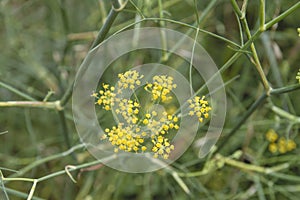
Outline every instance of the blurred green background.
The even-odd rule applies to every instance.
[[[299,118],[300,108],[300,99],[299,90],[282,95],[272,96],[267,103],[259,107],[230,139],[226,139],[228,134],[255,100],[263,93],[263,88],[258,74],[249,56],[243,55],[226,70],[222,74],[224,82],[232,80],[226,87],[228,108],[225,127],[217,146],[224,141],[224,146],[218,153],[229,158],[232,153],[242,149],[243,155],[239,158],[239,162],[255,166],[272,167],[285,163],[289,166],[280,172],[287,177],[273,176],[259,172],[228,165],[210,171],[201,176],[187,177],[183,174],[202,170],[206,163],[216,164],[214,156],[198,159],[198,148],[192,145],[184,155],[172,165],[171,171],[163,169],[152,173],[142,174],[127,174],[99,165],[94,168],[83,168],[73,173],[77,183],[73,183],[67,175],[58,176],[38,183],[34,196],[44,199],[75,199],[79,200],[106,199],[300,199],[299,162],[299,148],[283,154],[269,152],[265,133],[270,129],[275,129],[279,136],[292,139],[299,145],[299,122],[295,123],[287,118],[276,115],[269,107],[273,104]],[[84,1],[74,0],[1,0],[0,5],[0,81],[28,95],[38,101],[42,101],[50,90],[54,92],[47,101],[59,100],[72,82],[98,31],[103,25],[111,6],[111,1],[97,0]],[[72,118],[71,101],[66,104],[63,117],[55,110],[38,108],[0,107],[0,144],[0,168],[5,178],[12,175],[17,171],[43,158],[65,151],[69,148],[65,140],[66,129],[72,147],[80,143]],[[236,17],[230,1],[188,0],[182,1],[174,0],[157,1],[145,0],[133,0],[128,2],[125,8],[117,17],[109,31],[108,36],[141,18],[141,13],[146,18],[156,18],[161,17],[192,25],[197,24],[197,14],[201,19],[199,27],[240,44],[240,32]],[[264,72],[272,88],[279,88],[297,83],[295,77],[300,66],[299,61],[300,39],[297,32],[299,26],[300,12],[296,10],[265,32],[254,41]],[[89,162],[95,160],[85,149],[80,149],[73,154],[46,162],[28,171],[21,177],[38,178],[63,169],[67,165],[75,165]],[[235,47],[221,40],[200,32],[197,40],[209,53],[219,68],[237,51]],[[266,1],[266,21],[269,21],[299,2],[295,0],[285,0]],[[19,181],[11,181],[4,184],[11,199],[26,199],[32,184]],[[195,37],[196,31],[176,23],[148,20],[137,24],[141,27],[167,27]],[[259,28],[259,1],[248,1],[246,16],[252,34]],[[27,100],[5,87],[0,87],[0,102]],[[145,63],[148,57],[139,57],[129,56],[125,66]],[[159,59],[160,54],[154,51],[150,55],[155,59]],[[6,199],[2,185],[0,191],[0,198]],[[172,172],[181,173],[182,178],[177,179]],[[176,64],[177,60],[171,60],[169,65]],[[62,121],[66,119],[67,128]],[[194,87],[201,86],[199,81]],[[111,79],[104,77],[103,81]],[[237,1],[240,6],[243,2]]]

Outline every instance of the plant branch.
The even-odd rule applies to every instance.
[[[76,165],[69,169],[68,168],[68,172],[70,172],[80,169],[96,165],[100,163],[103,163],[104,161],[108,161],[116,158],[116,155],[112,155],[112,156],[107,157],[103,159],[90,162],[79,165]],[[47,175],[39,178],[38,177],[37,182],[41,182],[54,177],[61,175],[66,174],[66,170],[64,169],[65,170],[61,170]]]
[[[85,144],[80,144],[75,146],[74,146],[68,150],[54,155],[37,160],[34,162],[33,162],[17,172],[18,173],[15,173],[8,177],[12,178],[17,177],[18,177],[23,175],[32,169],[37,167],[47,162],[60,158],[64,157],[69,155],[75,151],[84,147],[85,147]]]
[[[266,22],[265,29],[268,29],[272,27],[272,26],[285,18],[296,10],[300,8],[300,2],[297,3],[292,6],[287,10],[278,16],[267,23]]]
[[[223,168],[225,164],[239,169],[252,172],[256,172],[264,174],[268,174],[276,176],[276,172],[282,170],[289,168],[290,165],[288,163],[284,163],[273,167],[265,167],[252,164],[250,164],[234,159],[236,158],[229,157],[225,157],[220,154],[217,154],[214,158],[207,163],[204,168],[200,171],[185,173],[177,173],[182,177],[193,177],[202,176],[212,172],[218,169]]]
[[[60,101],[49,102],[37,101],[8,101],[4,102],[0,102],[0,107],[23,107],[40,108],[44,108],[58,110],[58,111],[63,110],[63,109],[60,104]]]
[[[26,100],[33,101],[37,101],[36,99],[28,95],[13,87],[1,81],[0,82],[0,86],[16,94],[21,97],[25,98]]]
[[[278,115],[291,121],[295,123],[300,123],[300,117],[294,115],[278,107],[273,105],[272,107],[271,105],[271,110]]]
[[[270,89],[271,89],[270,87],[267,79],[262,68],[254,43],[251,43],[250,47],[252,51],[254,60],[254,64],[258,73],[259,73],[261,79],[264,87],[268,95],[269,95]],[[251,34],[246,18],[240,10],[235,0],[231,0],[232,5],[236,13],[241,19],[242,24],[244,27],[248,39],[251,39]],[[260,32],[262,32],[266,29],[263,28],[260,28]],[[264,12],[265,11],[263,8],[263,13],[259,15],[265,15]],[[264,22],[264,18],[263,16],[263,20]],[[264,6],[260,6],[263,7],[264,9]],[[263,1],[265,0],[260,0]],[[263,25],[264,27],[264,24]]]
[[[260,24],[260,31],[265,31],[265,0],[260,0],[260,8],[259,12]]]

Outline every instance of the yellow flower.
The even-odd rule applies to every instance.
[[[296,78],[299,82],[300,84],[300,68],[299,71],[298,70]]]
[[[277,144],[273,143],[270,143],[268,148],[271,153],[276,153],[278,151],[278,147]]]
[[[128,88],[132,90],[133,90],[138,86],[141,84],[140,78],[141,80],[143,77],[143,75],[139,75],[139,74],[140,73],[135,70],[130,70],[123,73],[122,73],[118,75],[119,79],[118,83],[117,83],[119,88],[118,93],[121,93],[122,89],[124,89]]]
[[[189,107],[191,109],[188,114],[191,116],[192,116],[196,115],[198,118],[198,120],[201,124],[203,121],[203,117],[201,116],[204,116],[204,118],[208,118],[209,116],[209,112],[210,112],[212,108],[209,105],[207,100],[205,100],[205,96],[203,96],[200,98],[199,96],[195,96],[193,99],[189,99],[188,102],[190,104]]]
[[[275,142],[278,138],[278,134],[272,129],[271,129],[267,131],[266,136],[267,140],[270,142]]]
[[[167,101],[172,99],[172,96],[169,95],[172,89],[176,88],[176,84],[173,84],[173,78],[169,76],[165,75],[160,75],[158,76],[154,76],[153,79],[153,83],[149,83],[144,87],[146,91],[152,93],[152,98],[154,101],[159,100],[161,100],[161,102],[167,102]]]
[[[291,151],[295,149],[296,147],[296,143],[292,140],[287,140],[287,144],[286,145],[287,151]]]

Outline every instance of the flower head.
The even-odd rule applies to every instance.
[[[175,84],[173,84],[173,77],[168,76],[164,75],[159,75],[161,76],[154,76],[153,79],[153,83],[149,83],[145,86],[145,90],[151,92],[152,96],[152,99],[155,101],[167,102],[167,101],[172,99],[172,96],[169,95],[173,88],[174,89],[178,86]]]
[[[275,142],[278,138],[278,134],[274,131],[276,130],[271,129],[267,131],[266,136],[267,140],[271,142]]]
[[[266,139],[270,142],[268,148],[271,153],[275,153],[280,152],[278,153],[283,154],[291,151],[295,149],[296,148],[296,144],[293,140],[282,137],[279,138],[278,134],[272,129],[271,129],[267,131],[266,135]]]
[[[209,112],[210,112],[212,108],[209,105],[207,100],[205,100],[205,96],[203,96],[200,98],[199,96],[195,96],[193,99],[189,99],[188,101],[190,110],[189,113],[190,116],[192,116],[196,115],[198,118],[199,122],[203,122],[203,117],[206,118],[210,117],[209,116]]]
[[[144,76],[133,70],[129,70],[124,73],[118,74],[118,80],[116,85],[116,89],[108,84],[102,84],[103,89],[102,89],[97,93],[90,95],[96,99],[95,104],[101,105],[104,110],[112,110],[118,118],[120,122],[116,125],[110,128],[106,128],[101,138],[103,140],[107,140],[114,148],[114,152],[117,153],[120,151],[140,153],[146,152],[147,150],[153,152],[153,157],[158,158],[169,159],[171,153],[175,148],[169,137],[171,131],[177,131],[180,127],[180,115],[176,115],[172,112],[164,109],[160,110],[150,109],[145,109],[145,106],[141,105],[137,96],[133,91],[142,84],[141,80]],[[153,77],[152,82],[148,83],[144,86],[144,91],[151,93],[151,104],[156,105],[167,102],[172,99],[171,91],[177,87],[173,82],[173,77],[166,75],[158,75]],[[208,118],[211,108],[204,96],[201,98],[197,96],[188,102],[190,103],[191,112],[198,117],[200,122],[203,122],[203,118]],[[123,97],[123,91],[126,89],[130,89],[134,94],[133,97],[127,98]]]
[[[300,85],[300,68],[299,71],[298,70],[296,78],[299,82]]]
[[[93,93],[91,96],[95,97],[97,99],[96,104],[101,105],[106,110],[111,110],[111,106],[113,106],[115,101],[115,98],[116,94],[114,92],[115,88],[113,87],[111,87],[107,84],[103,84],[103,90],[100,90],[99,93]],[[98,96],[99,95],[101,96]]]
[[[133,90],[138,86],[141,84],[140,78],[141,80],[143,77],[143,75],[139,75],[139,74],[140,73],[135,70],[129,70],[124,73],[120,73],[118,76],[119,80],[118,82],[118,86],[119,88],[118,93],[121,93],[122,89],[126,89],[128,88],[132,90]]]

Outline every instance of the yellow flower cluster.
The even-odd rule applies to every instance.
[[[105,90],[100,90],[99,92],[100,96],[99,98],[98,93],[94,93],[91,95],[97,99],[96,104],[101,105],[106,110],[111,110],[111,106],[115,105],[114,104],[116,94],[114,92],[115,88],[113,87],[111,87],[107,84],[103,84],[103,89]]]
[[[161,156],[165,159],[168,159],[171,151],[174,150],[174,145],[171,145],[168,140],[168,139],[160,135],[161,136],[156,137],[153,139],[152,140],[153,146],[152,150],[154,153],[154,158],[158,158],[156,157]]]
[[[145,134],[137,134],[132,131],[136,130],[134,128],[130,126],[126,127],[123,128],[123,124],[119,123],[117,127],[113,126],[112,129],[105,128],[105,133],[107,134],[102,136],[102,139],[106,139],[108,136],[108,139],[112,145],[117,147],[113,150],[117,153],[119,149],[125,151],[129,152],[132,151],[138,152],[140,149],[143,153],[147,148],[148,147],[141,145],[144,143],[144,139],[141,137]]]
[[[137,96],[133,95],[135,99],[117,98],[116,94],[121,94],[126,89],[134,90],[141,85],[141,79],[144,77],[134,70],[130,70],[118,75],[117,92],[115,92],[115,88],[111,87],[107,84],[103,84],[103,89],[98,92],[91,95],[96,98],[96,104],[101,105],[104,110],[113,110],[116,114],[124,119],[118,125],[111,128],[106,128],[102,137],[102,141],[107,139],[114,147],[114,152],[123,151],[141,153],[146,151],[148,147],[153,153],[155,158],[161,157],[165,159],[169,158],[172,151],[175,147],[171,143],[167,137],[171,130],[178,130],[180,120],[178,116],[170,114],[164,111],[152,110],[143,110],[143,108],[140,104]],[[153,76],[153,83],[148,83],[144,88],[145,91],[150,92],[152,96],[151,101],[152,104],[159,104],[159,102],[165,102],[172,99],[171,93],[172,89],[176,88],[176,84],[173,84],[173,77],[165,75]],[[201,98],[196,96],[190,101],[190,108],[192,108],[190,115],[197,115],[201,123],[203,120],[202,116],[207,119],[209,115],[208,113],[211,109],[204,96]]]
[[[172,89],[174,89],[178,86],[175,84],[173,84],[173,77],[168,76],[164,75],[160,75],[158,76],[154,76],[153,79],[153,83],[149,83],[145,86],[145,90],[151,92],[152,96],[152,99],[155,101],[159,100],[157,101],[165,102],[172,99],[172,96],[169,95]]]
[[[276,153],[278,152],[282,154],[286,153],[295,149],[296,147],[296,143],[292,140],[288,139],[288,140],[283,137],[281,137],[279,138],[278,134],[272,129],[270,129],[266,134],[266,138],[270,143],[268,147],[269,151],[272,153]]]
[[[169,131],[173,129],[178,130],[179,128],[178,122],[179,120],[177,116],[168,115],[166,112],[163,112],[159,119],[154,119],[157,115],[155,111],[152,111],[152,117],[150,113],[146,114],[146,118],[142,122],[147,125],[147,127],[151,132],[151,136],[153,145],[152,152],[154,152],[154,157],[156,158],[161,155],[164,159],[168,159],[171,151],[174,150],[174,145],[171,145],[166,137],[166,136],[169,132]]]
[[[120,99],[122,100],[117,99],[116,102],[118,102],[118,109],[117,107],[115,111],[117,114],[121,114],[124,119],[125,119],[128,124],[136,124],[138,123],[138,119],[137,115],[139,114],[140,110],[140,104],[136,101],[135,101],[128,99]]]
[[[202,96],[202,98],[198,97],[200,96],[195,96],[193,99],[189,99],[188,102],[190,104],[189,107],[191,110],[189,111],[189,115],[192,116],[196,115],[198,118],[199,122],[203,123],[203,117],[206,118],[210,117],[209,116],[209,112],[210,112],[212,108],[209,105],[207,100],[205,100],[205,96]]]
[[[298,70],[296,78],[299,82],[300,85],[300,68],[299,71]]]
[[[299,38],[300,36],[300,28],[297,28],[298,34],[299,32]]]
[[[118,86],[119,88],[118,93],[121,93],[122,91],[122,89],[126,89],[128,88],[132,90],[136,89],[135,88],[141,84],[140,78],[141,80],[143,77],[143,75],[139,75],[139,73],[135,70],[128,70],[130,71],[126,71],[123,75],[122,73],[118,74],[119,81],[118,82]]]

